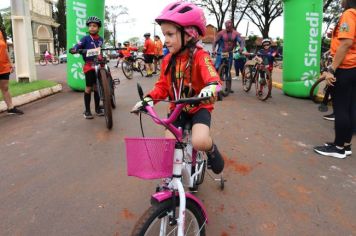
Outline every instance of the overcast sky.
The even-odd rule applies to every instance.
[[[153,23],[156,16],[157,17],[161,11],[169,2],[172,2],[176,0],[110,0],[106,0],[106,5],[111,6],[122,5],[127,7],[129,12],[129,18],[135,19],[135,21],[131,23],[118,23],[117,26],[118,30],[117,35],[119,41],[123,41],[136,36],[141,38],[145,32],[150,32],[153,34],[154,27]],[[271,27],[270,33],[270,37],[274,38],[278,37],[283,37],[283,18],[279,17],[278,19],[274,21]],[[244,35],[246,34],[247,22],[246,20],[242,20],[244,21],[238,26],[237,30]],[[254,34],[261,35],[257,27],[250,23],[249,26],[249,34],[253,32]],[[0,0],[0,9],[10,6],[10,0]],[[211,16],[207,16],[208,23],[215,25],[215,19]],[[156,26],[156,33],[161,34],[160,26]],[[123,19],[120,21],[124,21],[127,19]]]

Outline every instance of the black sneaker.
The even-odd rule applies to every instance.
[[[345,148],[341,149],[337,148],[333,143],[332,145],[326,146],[325,145],[323,146],[314,147],[314,151],[321,155],[333,157],[342,159],[346,157]]]
[[[219,151],[218,150],[216,145],[214,143],[213,147],[213,151],[207,153],[208,160],[207,161],[207,168],[212,170],[215,174],[218,174],[222,172],[224,168],[224,161]]]
[[[148,74],[144,77],[152,77],[154,75],[150,74]]]
[[[331,114],[323,116],[323,119],[331,121],[335,121],[335,117],[334,113]]]
[[[155,71],[151,74],[156,75],[158,73]]]
[[[89,111],[85,111],[83,114],[85,119],[93,119],[94,118],[91,112]]]
[[[344,146],[346,156],[348,156],[352,155],[351,144],[349,145]],[[335,145],[335,144],[331,142],[328,142],[323,145],[328,146],[330,146]]]
[[[96,111],[96,115],[99,116],[104,116],[104,110],[102,106],[99,106],[98,110],[97,108]]]
[[[25,113],[23,111],[15,107],[11,108],[13,109],[8,109],[7,112],[9,114],[23,115]]]

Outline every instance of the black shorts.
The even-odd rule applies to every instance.
[[[153,63],[154,55],[148,54],[144,54],[144,59],[145,63],[149,64],[152,63]]]
[[[7,73],[3,74],[0,74],[0,80],[9,80],[10,74],[11,73]]]
[[[202,124],[207,125],[210,129],[211,121],[211,114],[207,109],[203,108],[199,110],[194,114],[189,114],[185,112],[182,112],[175,122],[173,122],[173,125],[176,127],[180,127],[184,128],[186,123],[189,122],[191,122],[192,126],[195,124]]]
[[[95,70],[91,70],[87,72],[86,71],[85,76],[86,86],[88,87],[92,87],[95,83],[96,85],[96,77]]]
[[[163,57],[163,55],[155,55],[154,58],[156,60],[161,60]]]

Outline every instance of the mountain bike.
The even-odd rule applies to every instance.
[[[103,103],[104,111],[104,115],[106,123],[106,126],[109,130],[113,128],[112,110],[116,108],[115,87],[120,83],[119,79],[113,79],[111,75],[110,69],[107,64],[108,64],[109,60],[103,55],[102,51],[107,51],[118,50],[114,48],[96,48],[94,49],[79,49],[74,53],[84,54],[88,57],[94,56],[94,60],[93,64],[95,69],[96,77],[96,83],[100,99]]]
[[[179,116],[185,106],[189,104],[198,104],[203,101],[210,99],[208,98],[186,98],[170,102],[175,103],[176,107],[168,118],[164,119],[159,118],[154,109],[143,101],[143,93],[142,88],[138,85],[140,97],[143,102],[144,108],[139,111],[141,120],[141,114],[148,114],[156,124],[161,125],[168,129],[175,137],[175,139],[157,138],[148,138],[144,136],[141,122],[141,129],[143,138],[125,138],[127,158],[127,168],[129,176],[134,176],[144,179],[159,179],[163,178],[162,183],[156,188],[156,192],[151,196],[151,207],[140,217],[133,230],[132,235],[158,235],[162,236],[171,235],[176,235],[180,236],[187,235],[206,235],[205,227],[208,222],[208,218],[206,210],[202,202],[192,194],[185,191],[184,187],[192,188],[196,189],[204,180],[206,165],[206,158],[204,152],[195,151],[192,147],[190,139],[191,137],[191,124],[187,124],[184,129],[175,127],[173,123]],[[223,189],[225,180],[221,174],[220,179],[214,179],[220,182],[220,188]]]
[[[125,57],[121,64],[122,66],[122,71],[126,78],[131,80],[133,77],[133,72],[138,72],[142,75],[140,76],[144,76],[145,68],[145,63],[143,58],[139,57],[137,57],[137,53],[135,52],[131,52],[131,56],[127,57]]]
[[[255,84],[256,95],[260,101],[266,101],[271,95],[272,85],[272,81],[271,74],[267,67],[268,63],[264,58],[262,58],[260,54],[246,53],[246,55],[249,59],[246,63],[243,69],[242,78],[242,84],[244,92],[249,92],[251,88],[253,83]]]
[[[59,63],[59,59],[55,56],[51,55],[51,56],[47,58],[43,55],[41,55],[41,57],[39,61],[39,64],[42,66],[44,66],[50,63],[54,65],[58,65]]]

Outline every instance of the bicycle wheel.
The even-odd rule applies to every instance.
[[[324,76],[323,78],[319,78],[312,86],[310,90],[310,94],[309,95],[311,100],[316,103],[320,103],[321,102],[320,100],[318,101],[317,93],[318,94],[325,96],[326,92],[328,88],[328,86],[326,82]],[[326,98],[324,99],[328,102],[331,101],[331,97],[330,93],[327,93],[328,98]]]
[[[242,83],[243,89],[245,92],[249,92],[251,88],[253,81],[253,66],[249,65],[245,65],[243,69],[242,78]]]
[[[59,63],[59,61],[57,57],[53,57],[51,61],[53,65],[58,65]]]
[[[115,89],[114,82],[111,76],[109,77],[110,79],[111,95],[111,105],[114,110],[116,107],[116,102],[115,93]]]
[[[133,78],[133,74],[132,65],[131,63],[125,60],[122,63],[122,69],[123,73],[127,79],[131,80]]]
[[[256,88],[256,94],[259,100],[260,99],[261,101],[265,101],[270,97],[272,88],[272,81],[270,72],[266,69],[265,69],[261,72],[264,72],[264,78],[262,77],[260,71],[255,82]]]
[[[139,71],[141,74],[141,76],[145,76],[146,74],[145,62],[143,58],[138,57],[138,58],[135,59],[135,62]]]
[[[220,91],[221,95],[223,95],[225,97],[229,95],[229,93],[226,83],[227,78],[226,77],[226,71],[228,70],[228,66],[227,65],[223,63],[222,66],[221,64],[218,70],[218,73],[222,82],[222,90]]]
[[[172,199],[156,204],[152,205],[141,217],[136,224],[133,231],[131,235],[134,236],[146,236],[169,235],[177,235],[177,224],[173,225],[169,225],[169,216],[172,215]],[[204,215],[200,207],[196,203],[189,199],[187,199],[186,203],[185,220],[184,224],[185,228],[184,231],[184,235],[196,235],[205,236],[205,225],[206,223]],[[179,197],[176,200],[177,205],[176,210],[176,217],[178,217],[178,213]],[[165,230],[166,234],[162,234],[161,229]]]
[[[99,73],[101,80],[101,85],[103,100],[104,110],[104,114],[106,122],[106,127],[109,129],[111,129],[113,125],[112,116],[112,111],[111,98],[112,98],[109,85],[109,81],[108,79],[106,70],[102,68],[103,69],[100,69]]]
[[[39,62],[40,65],[43,66],[47,65],[47,61],[44,59],[40,59]]]

